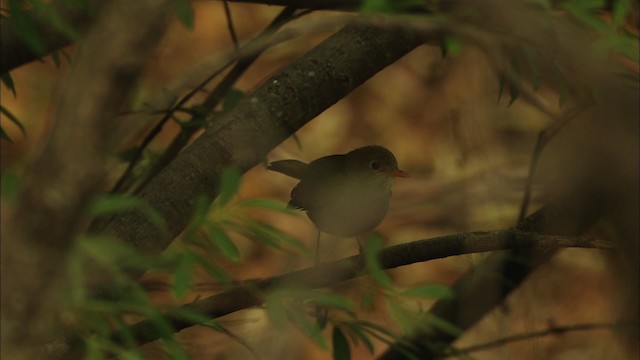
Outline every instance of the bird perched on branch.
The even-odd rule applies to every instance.
[[[343,237],[357,237],[373,230],[380,224],[387,212],[391,194],[392,178],[397,177],[409,177],[407,173],[399,169],[395,156],[387,149],[381,146],[365,146],[344,154],[327,156],[315,160],[307,164],[297,160],[282,160],[271,163],[267,168],[300,180],[291,193],[290,206],[306,211],[310,219],[320,231]]]

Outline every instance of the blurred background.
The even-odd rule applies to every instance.
[[[383,145],[395,153],[400,167],[412,176],[395,180],[389,213],[377,230],[390,245],[454,233],[508,228],[516,224],[534,145],[539,132],[553,121],[521,98],[509,105],[509,95],[498,96],[500,84],[485,54],[475,46],[463,44],[459,53],[443,57],[439,46],[423,45],[383,71],[323,113],[269,154],[266,160],[295,159],[306,161],[372,144]],[[460,349],[517,334],[543,330],[555,325],[616,322],[620,315],[619,285],[612,263],[617,261],[602,251],[586,249],[565,249],[537,272],[498,309],[491,313],[454,345]],[[189,31],[176,18],[138,88],[131,109],[148,109],[149,103],[162,103],[193,89],[203,77],[203,64],[234,50],[222,2],[194,1],[195,27]],[[11,72],[17,91],[17,97],[2,87],[2,104],[22,121],[28,133],[26,137],[3,116],[0,121],[14,143],[0,141],[2,170],[20,174],[23,164],[38,153],[47,136],[56,107],[60,82],[70,65],[65,59],[58,70],[49,57],[40,62],[29,63]],[[609,328],[548,335],[468,354],[475,359],[629,359],[639,356],[630,343]],[[330,351],[320,348],[293,326],[282,331],[272,328],[263,309],[250,309],[224,317],[220,321],[265,359],[329,359]],[[234,238],[244,260],[237,264],[212,255],[236,281],[268,277],[312,265],[312,260],[266,248],[239,236]],[[452,257],[403,267],[388,272],[400,288],[432,283],[449,285],[486,256],[479,254]],[[331,34],[318,33],[280,44],[266,51],[233,88],[248,94],[273,74]],[[591,158],[582,158],[571,170],[557,165],[562,149],[593,145],[590,141],[565,140],[544,152],[543,163],[549,166],[540,170],[529,210],[534,211],[563,186],[543,187],[538,184],[570,184],[579,170],[586,178]],[[208,328],[192,327],[177,335],[193,359],[246,359],[253,355],[241,344]],[[239,199],[259,197],[287,201],[295,180],[257,166],[243,176]],[[338,286],[336,290],[357,300],[373,294],[373,304],[361,304],[360,317],[399,331],[403,327],[388,311],[370,279],[363,277]],[[234,27],[241,44],[257,34],[280,12],[280,7],[234,3],[230,4]],[[176,301],[169,288],[170,274],[147,274],[142,281],[160,307],[184,303],[215,293],[220,288],[203,273],[187,297]],[[607,125],[611,157],[603,162],[613,167],[631,169],[627,176],[611,169],[611,173],[634,184],[637,154],[625,159],[611,143],[624,143],[623,151],[637,151],[637,134]],[[304,214],[291,215],[262,211],[252,215],[314,247],[317,230]],[[358,254],[356,239],[342,239],[322,234],[320,256],[323,262]],[[159,155],[181,128],[169,121],[144,155],[150,160]],[[159,115],[123,140],[121,151],[140,142]],[[330,12],[314,12],[287,26],[292,27],[337,15]],[[572,129],[584,131],[579,139],[587,139],[602,130],[597,123],[586,130],[577,118]],[[111,183],[115,182],[127,165],[123,161],[113,158]],[[164,359],[160,348],[154,343],[143,348],[149,359]],[[406,308],[427,310],[432,301],[406,300]],[[363,345],[352,350],[354,360],[373,358]],[[555,102],[555,92],[543,86],[538,93]],[[375,343],[378,355],[386,348],[382,342]],[[74,46],[64,49],[73,58]],[[204,94],[195,96],[193,103],[203,99]],[[606,230],[595,230],[597,234],[607,234]],[[590,154],[582,151],[570,154]]]

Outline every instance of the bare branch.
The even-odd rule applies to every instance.
[[[425,261],[459,255],[518,248],[541,249],[547,250],[569,247],[592,248],[608,250],[612,248],[611,244],[594,238],[580,237],[549,236],[523,232],[515,229],[486,232],[460,233],[406,243],[385,248],[379,253],[378,258],[382,269],[391,269]],[[363,263],[358,255],[327,263],[322,263],[313,267],[259,281],[247,282],[241,286],[183,306],[187,309],[198,311],[214,318],[252,307],[261,305],[268,292],[280,288],[298,288],[302,289],[330,287],[366,274]],[[140,345],[157,339],[159,335],[151,321],[144,321],[131,326],[126,332],[133,332],[136,337],[136,343]],[[166,315],[176,332],[193,325],[169,311]],[[122,341],[121,335],[117,333],[113,335],[114,341]]]

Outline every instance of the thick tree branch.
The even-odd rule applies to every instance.
[[[85,221],[84,214],[95,193],[99,191],[106,174],[105,162],[121,130],[117,115],[135,82],[164,31],[169,0],[152,0],[131,2],[120,0],[105,4],[101,15],[81,45],[75,63],[68,76],[58,108],[55,125],[41,154],[31,166],[26,174],[23,187],[15,206],[2,227],[2,350],[3,358],[20,359],[34,358],[41,345],[54,334],[58,313],[56,296],[63,279],[67,254],[72,246],[76,235]]]
[[[422,43],[425,39],[405,30],[392,30],[366,26],[348,26],[329,38],[302,57],[265,82],[260,88],[240,102],[237,106],[186,149],[140,192],[140,198],[158,210],[166,220],[169,233],[163,234],[140,212],[132,211],[116,217],[105,229],[103,233],[131,244],[143,252],[163,250],[188,225],[196,198],[203,195],[212,199],[217,195],[220,175],[224,168],[232,166],[244,171],[260,163],[269,151],[327,108],[332,105],[376,73]]]

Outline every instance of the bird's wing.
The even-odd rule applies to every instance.
[[[297,179],[302,179],[306,171],[308,164],[301,161],[295,160],[282,160],[276,161],[268,165],[267,169],[274,171],[284,174]]]
[[[342,155],[334,155],[318,159],[308,164],[304,174],[297,186],[292,189],[291,196],[290,205],[300,209],[309,209],[309,207],[321,208],[328,204],[333,203],[335,197],[340,196],[340,190],[345,184],[346,180],[343,167]]]

